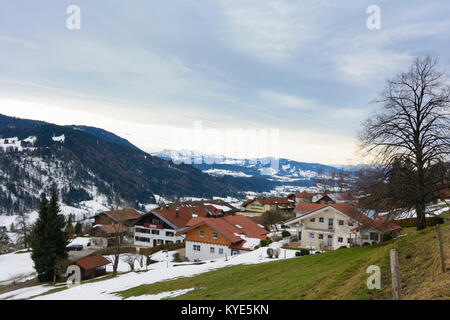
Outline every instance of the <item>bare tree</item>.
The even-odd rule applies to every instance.
[[[113,222],[112,225],[113,230],[113,234],[111,238],[110,239],[113,245],[112,259],[113,267],[113,273],[117,273],[117,272],[120,256],[124,242],[125,235],[128,230],[124,224],[120,222]]]
[[[364,122],[360,137],[361,145],[366,154],[375,156],[374,161],[384,165],[385,179],[393,178],[403,186],[407,188],[408,193],[397,191],[393,193],[394,183],[387,191],[390,195],[397,208],[407,212],[414,209],[417,215],[417,230],[426,228],[425,212],[427,203],[433,200],[436,195],[435,181],[429,173],[432,167],[438,163],[447,160],[450,150],[450,128],[449,121],[450,99],[450,90],[445,73],[438,71],[438,61],[428,56],[423,58],[417,58],[407,72],[402,73],[387,81],[387,86],[376,102],[382,105],[382,109]]]
[[[17,214],[16,223],[16,232],[17,232],[19,236],[17,242],[19,244],[28,250],[29,250],[29,243],[31,231],[31,226],[29,222],[29,214],[25,213],[23,210],[19,210]]]

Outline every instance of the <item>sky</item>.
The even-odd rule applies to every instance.
[[[0,114],[24,118],[42,120],[62,125],[69,124],[89,125],[103,128],[127,139],[145,151],[154,152],[166,149],[184,149],[236,157],[277,156],[299,161],[329,164],[352,164],[364,162],[358,150],[357,137],[362,121],[380,106],[372,102],[384,88],[386,80],[407,69],[415,57],[429,54],[438,58],[443,69],[448,70],[450,63],[450,5],[450,1],[278,0],[261,0],[211,1],[195,0],[135,1],[62,0],[48,1],[0,0]],[[71,4],[80,8],[80,29],[67,28],[67,20],[73,22],[73,11],[66,11]],[[374,12],[367,9],[374,4],[379,8],[379,28],[368,28]]]

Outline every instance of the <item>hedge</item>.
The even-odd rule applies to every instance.
[[[395,220],[394,223],[402,227],[402,228],[409,227],[416,227],[417,225],[417,218],[404,218],[406,219]],[[429,226],[433,226],[437,224],[441,224],[445,222],[444,221],[443,219],[439,217],[426,217],[426,225]]]
[[[179,243],[175,243],[158,245],[153,247],[144,248],[140,248],[139,250],[139,254],[148,256],[153,254],[157,252],[162,250],[166,250],[170,251],[180,249],[185,247],[185,243],[183,242]]]

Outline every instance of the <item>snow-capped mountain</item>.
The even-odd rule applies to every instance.
[[[265,179],[276,183],[276,185],[284,185],[310,187],[315,185],[315,180],[319,175],[323,175],[327,177],[331,176],[332,172],[336,172],[340,169],[334,167],[317,163],[310,163],[300,162],[283,158],[279,159],[274,158],[246,159],[226,158],[222,156],[212,155],[203,155],[185,150],[179,151],[167,150],[151,154],[166,160],[175,160],[190,164],[208,174],[215,176],[233,176],[249,178],[256,177]]]
[[[19,119],[2,116],[0,120],[0,214],[13,214],[19,210],[35,210],[39,203],[39,196],[42,191],[49,192],[52,188],[57,189],[64,204],[75,207],[86,201],[103,199],[98,203],[106,207],[117,206],[127,206],[139,208],[156,202],[156,194],[165,198],[194,197],[211,198],[215,196],[239,196],[242,191],[265,191],[261,188],[270,188],[271,184],[265,184],[257,179],[248,180],[241,177],[215,177],[202,172],[192,166],[183,164],[178,165],[151,155],[135,147],[127,146],[126,141],[101,129],[79,127],[60,126],[27,120],[25,124]]]

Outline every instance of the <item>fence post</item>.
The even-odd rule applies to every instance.
[[[390,263],[391,267],[392,283],[392,289],[393,299],[396,300],[401,300],[401,282],[399,268],[398,255],[396,250],[392,249],[390,252]]]
[[[438,224],[435,225],[436,232],[436,236],[438,241],[438,245],[440,260],[440,268],[442,273],[445,273],[446,269],[445,265],[445,261],[443,248],[441,235],[440,230],[440,225]]]

